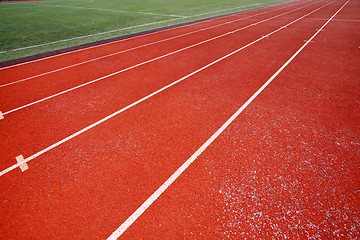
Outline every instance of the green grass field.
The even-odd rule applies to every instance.
[[[7,60],[76,45],[103,39],[179,23],[243,10],[286,1],[284,0],[171,0],[50,0],[46,1],[20,2],[0,2],[0,61]]]

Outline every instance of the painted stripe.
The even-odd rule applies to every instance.
[[[219,136],[255,99],[293,60],[309,43],[321,31],[319,30],[279,69],[271,78],[266,81],[264,85],[255,92],[234,114],[212,135],[191,157],[185,161],[185,163],[179,168],[141,205],[124,223],[107,238],[107,240],[114,240],[120,237],[148,208],[151,204],[155,202],[160,196],[181,174],[203,153]],[[323,29],[338,13],[349,1],[349,0],[320,28]]]
[[[20,9],[27,8],[31,8],[42,7],[40,6],[32,6],[30,7],[16,7],[8,8],[10,7],[6,8],[0,7],[0,10],[7,9]]]
[[[175,17],[180,18],[189,17],[187,16],[183,16],[166,14],[162,14],[145,12],[129,11],[115,10],[109,9],[91,8],[82,7],[66,5],[62,5],[44,4],[35,4],[39,6],[56,7],[60,7],[71,8],[89,10],[106,11],[124,13],[133,13],[137,14],[154,15],[160,16]]]
[[[123,108],[92,124],[86,127],[56,143],[28,157],[22,162],[15,164],[0,172],[0,176],[1,176],[13,170],[21,165],[21,164],[26,163],[51,150],[68,141],[95,127],[108,120],[129,109],[150,98],[175,85],[196,74],[223,60],[231,56],[252,45],[276,33],[297,22],[311,14],[325,7],[335,1],[333,1],[321,7],[316,9],[309,13],[287,24],[264,36],[236,50],[226,55],[191,73],[164,87]]]
[[[179,20],[179,18],[174,18],[176,19],[172,19],[163,21],[154,22],[123,28],[113,30],[109,31],[92,34],[66,39],[51,42],[35,45],[20,48],[8,50],[0,52],[0,54],[6,53],[9,52],[22,50],[37,47],[49,45],[58,43],[63,42],[80,39],[84,38],[112,33],[130,29],[143,27],[146,26],[159,24]],[[5,67],[1,68],[0,70],[20,65],[26,64],[32,62],[38,61],[52,57],[60,56],[66,54],[70,54],[68,53],[62,53],[64,54],[60,54],[51,56],[44,58],[34,60]],[[195,17],[193,16],[187,16],[189,17],[184,17],[183,19]],[[212,21],[216,19],[214,19],[210,19],[202,22]],[[75,51],[84,50],[86,49],[84,49],[79,49]],[[103,45],[102,43],[101,45],[93,46],[95,47]],[[204,13],[200,15],[206,15],[206,13]],[[119,41],[114,41],[116,42],[111,42],[114,43]],[[73,51],[69,53],[76,52],[74,51]],[[247,7],[249,6],[243,6],[245,7],[243,8]],[[87,49],[91,48],[90,46],[89,48],[85,48]],[[184,27],[186,26],[182,26],[180,27]],[[161,32],[163,31],[158,31]]]
[[[164,42],[185,36],[195,33],[196,33],[211,29],[236,22],[253,17],[276,11],[286,8],[290,7],[289,6],[285,6],[285,7],[275,9],[267,11],[241,18],[216,25],[193,31],[183,34],[157,41],[147,44],[117,52],[92,59],[71,65],[40,74],[29,77],[12,82],[1,85],[0,84],[0,88],[12,85],[39,77],[54,73],[60,71],[68,69],[72,67],[78,66],[83,64],[113,56],[119,54],[134,50]],[[322,0],[315,2],[314,4],[321,1]]]
[[[346,22],[360,22],[360,20],[352,19],[334,19],[333,22],[335,21]],[[314,18],[310,20],[326,21],[328,19]]]
[[[189,49],[203,44],[209,42],[226,36],[240,31],[271,20],[298,10],[318,3],[316,2],[311,4],[301,7],[295,9],[263,20],[246,26],[217,36],[195,44],[189,46],[172,52],[166,54],[140,63],[124,69],[118,71],[93,80],[77,86],[58,93],[52,95],[30,103],[16,108],[3,113],[5,115],[21,110],[34,105],[48,100],[59,96],[75,90],[91,84],[108,78],[119,74],[124,72],[144,65],[158,60],[175,54]]]

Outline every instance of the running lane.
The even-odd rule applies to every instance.
[[[94,239],[106,238],[123,221],[186,159],[268,78],[303,44],[303,40],[309,38],[322,23],[312,24],[301,21],[218,64],[165,92],[88,132],[29,163],[30,169],[23,173],[16,170],[1,177],[1,186],[7,186],[2,193],[3,204],[2,209],[2,230],[3,238],[15,238]],[[323,9],[329,16],[340,7],[338,2]],[[197,178],[192,181],[193,185],[202,180]],[[140,237],[147,237],[146,232]],[[147,224],[153,224],[152,219]]]

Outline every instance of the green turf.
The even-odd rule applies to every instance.
[[[280,0],[169,0],[51,0],[47,1],[27,2],[0,2],[0,61],[2,61],[80,44],[160,27],[203,18],[247,9],[280,2]],[[166,20],[167,22],[123,30],[118,29],[150,23],[153,23]],[[13,51],[15,49],[22,48],[66,39],[62,42]],[[195,16],[200,14],[229,8],[238,8],[229,10]],[[108,30],[113,32],[94,36],[82,37],[88,35],[107,32]],[[154,15],[130,12],[143,12],[160,14],[164,15]],[[73,40],[67,40],[76,37],[81,37]],[[165,15],[178,15],[178,17]],[[119,11],[129,11],[128,13]],[[243,8],[240,6],[249,6]]]

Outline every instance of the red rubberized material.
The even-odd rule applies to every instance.
[[[329,24],[224,132],[124,234],[122,239],[178,239],[309,238],[319,236],[323,239],[356,238],[359,233],[359,158],[360,139],[358,120],[360,116],[358,95],[360,88],[358,82],[360,74],[359,31],[360,23],[348,20],[359,19],[360,1],[352,0]],[[106,239],[262,85],[344,4],[344,0],[335,2],[302,20],[218,63],[29,162],[29,169],[24,172],[16,169],[0,177],[1,192],[0,239]],[[326,1],[282,17],[140,67],[25,109],[6,115],[0,122],[0,128],[2,133],[0,170],[16,163],[15,157],[22,154],[25,158],[152,92],[247,44],[327,3]],[[0,89],[2,112],[39,96],[51,93],[144,59],[191,43],[229,30],[224,28],[188,37],[120,56],[108,62],[94,62],[88,66]],[[46,60],[3,70],[9,76],[34,66],[33,74],[49,70],[57,58]],[[147,42],[164,37],[161,33],[142,37],[117,43],[119,48],[138,45],[141,38]],[[57,67],[65,65],[66,61],[75,62],[83,60],[86,54],[81,53],[61,56]],[[238,22],[242,26],[254,22],[260,18]],[[177,35],[176,29],[165,33]],[[26,76],[20,73],[13,79]],[[11,100],[6,101],[3,94]]]

